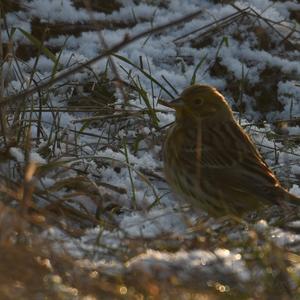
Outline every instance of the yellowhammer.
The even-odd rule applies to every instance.
[[[164,146],[164,166],[166,178],[173,190],[196,208],[200,208],[215,216],[221,216],[232,214],[240,216],[245,212],[258,208],[266,204],[280,204],[286,201],[296,205],[300,205],[300,199],[286,191],[264,161],[251,139],[234,119],[232,112],[224,97],[212,86],[196,84],[185,89],[179,98],[168,103],[161,101],[161,103],[176,110],[176,121],[168,130]]]

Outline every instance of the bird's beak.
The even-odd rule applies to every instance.
[[[183,107],[184,103],[182,99],[183,98],[178,97],[178,98],[172,100],[167,102],[167,101],[160,99],[159,98],[158,103],[164,106],[175,109],[179,109]]]

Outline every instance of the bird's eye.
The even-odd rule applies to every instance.
[[[197,98],[196,100],[195,98],[194,104],[197,106],[201,106],[203,103],[204,102],[203,99],[199,98]]]

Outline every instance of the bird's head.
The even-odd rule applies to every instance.
[[[208,85],[195,84],[185,89],[179,97],[167,103],[165,102],[161,103],[164,105],[176,109],[176,117],[177,121],[200,121],[204,119],[218,120],[222,121],[231,120],[232,118],[232,112],[224,97],[214,88]]]

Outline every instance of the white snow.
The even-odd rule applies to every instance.
[[[19,19],[13,12],[7,15],[7,24],[30,32],[31,26],[27,20],[37,16],[44,22],[56,22],[78,24],[94,20],[110,23],[120,22],[131,25],[100,30],[108,48],[123,40],[126,34],[131,36],[201,9],[204,13],[192,20],[136,41],[121,49],[118,53],[139,67],[143,59],[143,70],[152,76],[176,97],[176,92],[168,85],[164,78],[180,93],[190,82],[196,66],[203,57],[206,57],[197,73],[197,82],[214,85],[226,96],[229,103],[234,104],[233,96],[228,89],[228,83],[245,81],[253,90],[261,82],[260,73],[267,69],[273,68],[284,77],[278,81],[278,100],[283,106],[283,110],[265,114],[268,121],[300,117],[300,77],[299,50],[286,50],[279,43],[282,39],[275,31],[271,39],[278,43],[270,50],[259,49],[257,36],[246,32],[249,24],[233,24],[223,27],[221,33],[215,33],[211,41],[197,48],[183,38],[174,44],[174,40],[206,25],[236,12],[235,8],[228,4],[215,4],[207,0],[170,0],[167,8],[144,3],[136,4],[130,0],[126,0],[126,5],[109,15],[97,12],[90,13],[86,8],[75,9],[70,0],[27,0],[28,10],[19,13]],[[125,190],[124,194],[118,194],[100,185],[99,192],[111,197],[121,212],[114,217],[118,227],[111,231],[100,226],[86,230],[81,239],[72,239],[56,228],[51,228],[43,234],[57,242],[57,248],[66,250],[78,259],[89,257],[89,253],[97,253],[87,262],[109,266],[109,270],[118,272],[122,269],[109,250],[118,250],[127,238],[155,240],[162,236],[174,237],[189,236],[197,238],[197,233],[188,233],[189,225],[195,223],[191,212],[183,211],[178,200],[168,192],[168,187],[159,179],[151,177],[151,172],[162,176],[161,148],[162,132],[150,123],[148,115],[143,124],[135,127],[133,117],[126,120],[119,129],[108,122],[100,125],[82,127],[81,118],[87,117],[84,113],[74,114],[67,112],[54,113],[47,111],[41,117],[45,139],[38,149],[32,149],[29,159],[42,165],[48,162],[38,150],[45,146],[61,162],[66,161],[65,167],[71,169],[55,175],[51,172],[41,179],[39,187],[51,188],[61,178],[70,178],[77,174],[73,167],[87,172],[90,179],[97,187],[97,181]],[[196,274],[204,275],[221,273],[238,276],[245,283],[251,276],[238,249],[231,250],[218,247],[212,251],[204,250],[179,250],[174,253],[150,250],[129,260],[124,268],[130,271],[142,271],[153,275],[159,268],[162,278],[168,278],[175,272],[185,283]],[[299,142],[293,149],[286,149],[284,142],[267,137],[268,133],[274,135],[273,127],[267,124],[264,128],[253,125],[246,128],[257,144],[265,159],[281,178],[286,178],[288,173],[293,180],[290,192],[300,196]],[[45,42],[45,46],[60,47],[66,43],[60,57],[60,69],[86,61],[98,55],[106,48],[101,41],[98,31],[86,31],[74,36],[64,34],[50,38]],[[160,112],[156,113],[160,129],[174,121],[174,112],[158,104],[158,96],[169,101],[170,97],[140,71],[113,56],[119,77],[129,83],[128,72],[146,90],[151,104]],[[299,10],[300,4],[295,1],[248,0],[235,2],[236,6],[243,8],[250,7],[261,16],[276,22],[276,30],[286,36],[294,26],[289,21],[290,9]],[[7,82],[7,93],[16,93],[28,85],[32,67],[37,63],[35,57],[25,62],[5,66],[13,78]],[[270,230],[272,239],[280,246],[299,241],[300,236],[277,228],[272,229],[265,220],[259,220],[254,227],[259,234]],[[66,85],[48,94],[45,107],[65,107],[68,103],[65,97],[75,94],[77,88]],[[34,78],[37,82],[52,75],[54,62],[41,54],[36,67],[37,71]],[[68,83],[95,82],[92,72],[85,69],[57,83],[55,87]],[[263,113],[257,111],[254,96],[244,95],[246,113],[255,121],[260,119]],[[145,103],[133,95],[129,100],[128,107],[136,111],[147,108]],[[24,150],[12,146],[8,152],[19,163],[25,163]],[[76,195],[71,200],[84,205],[94,214],[96,203],[91,204],[84,196]],[[217,53],[220,59],[219,64],[226,69],[222,75],[212,75],[209,70],[214,64]],[[98,77],[106,68],[106,58],[91,66]],[[31,44],[18,29],[13,37],[16,44]],[[288,135],[300,136],[300,126],[287,126]],[[136,152],[131,150],[130,143],[138,136],[143,136]],[[198,32],[187,36],[187,40],[202,42]],[[234,240],[241,240],[242,232],[233,232],[230,237]],[[299,23],[291,39],[299,40]],[[122,93],[116,93],[118,106],[123,104]],[[32,136],[37,137],[36,124],[31,124]],[[118,143],[123,140],[127,142],[127,163],[124,146]],[[260,25],[265,30],[271,30],[267,24],[260,20]],[[221,41],[225,36],[228,41],[228,47],[224,44],[219,48]],[[58,132],[54,131],[53,123],[62,128]],[[214,233],[221,228],[209,225]],[[108,78],[115,78],[114,72],[109,71]],[[238,32],[246,36],[240,39],[236,38]],[[7,33],[3,31],[4,42],[8,40]],[[80,152],[74,154],[75,142]],[[22,72],[22,77],[17,74],[18,67]],[[107,141],[110,134],[115,140]],[[28,118],[31,113],[26,113],[23,117]],[[243,125],[249,122],[243,119]],[[96,135],[89,136],[83,133]]]

